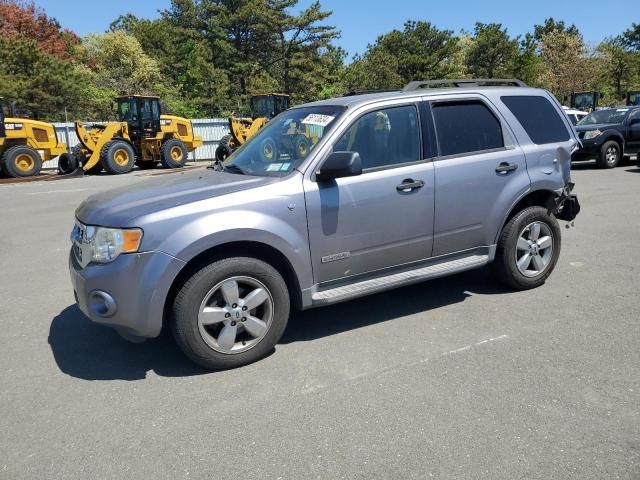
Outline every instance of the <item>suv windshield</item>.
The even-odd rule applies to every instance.
[[[578,122],[578,125],[609,124],[618,124],[623,122],[629,110],[630,109],[610,109],[606,110],[594,111]]]
[[[284,176],[298,167],[315,147],[323,136],[330,130],[344,110],[342,106],[324,106],[322,107],[306,107],[289,110],[284,112],[273,119],[253,137],[226,159],[222,164],[222,169],[231,173],[236,173],[259,176]]]

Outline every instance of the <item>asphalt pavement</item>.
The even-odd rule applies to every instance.
[[[274,353],[260,362],[233,371],[210,373],[191,365],[167,335],[140,345],[127,343],[111,330],[91,323],[75,307],[66,265],[74,208],[89,194],[128,183],[143,183],[149,174],[91,177],[0,186],[0,479],[206,478],[217,479],[640,479],[640,168],[629,165],[606,171],[579,164],[573,174],[583,210],[572,229],[563,229],[562,251],[557,268],[543,288],[517,293],[498,286],[486,268],[333,306],[295,314]]]

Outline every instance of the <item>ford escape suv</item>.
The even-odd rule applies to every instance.
[[[571,155],[580,144],[558,101],[546,91],[527,87],[519,81],[448,80],[441,82],[412,82],[401,91],[354,95],[306,104],[281,113],[253,138],[216,167],[169,175],[89,197],[76,210],[69,264],[74,293],[80,309],[93,321],[113,327],[130,341],[158,336],[163,328],[169,328],[186,356],[206,368],[223,369],[248,364],[268,354],[283,334],[291,310],[327,305],[401,286],[492,264],[499,279],[515,289],[530,289],[545,283],[560,255],[561,235],[558,220],[572,221],[580,209],[570,178]]]

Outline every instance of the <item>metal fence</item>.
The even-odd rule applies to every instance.
[[[195,135],[203,136],[203,145],[189,154],[190,161],[210,160],[214,159],[215,151],[218,145],[219,140],[225,135],[229,133],[228,123],[228,119],[224,118],[210,118],[206,119],[191,119],[193,126]],[[69,144],[72,147],[79,143],[73,124],[58,123],[54,123],[59,143],[66,143],[66,130],[65,126],[68,126],[69,138]],[[58,159],[56,158],[43,164],[43,168],[57,168],[58,163]]]

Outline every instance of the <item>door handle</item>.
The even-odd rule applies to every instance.
[[[397,191],[407,193],[421,188],[425,185],[424,181],[420,180],[406,179],[400,184],[396,186]]]
[[[516,170],[519,166],[516,164],[512,164],[505,162],[501,162],[498,167],[496,167],[495,171],[500,174],[507,174],[508,172]]]

